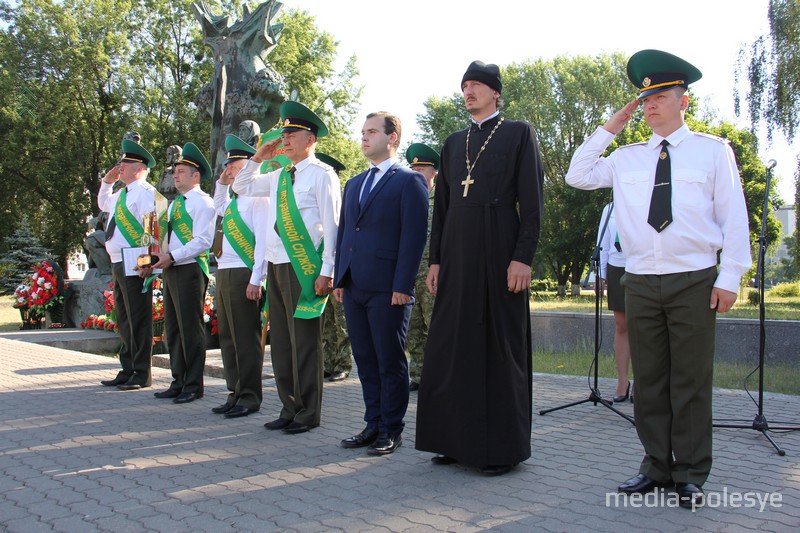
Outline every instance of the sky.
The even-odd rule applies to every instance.
[[[404,127],[403,142],[410,142],[419,131],[415,117],[424,110],[424,101],[431,96],[446,97],[460,91],[461,78],[470,62],[477,59],[502,66],[542,58],[621,52],[628,56],[642,49],[660,49],[684,58],[702,70],[703,78],[690,87],[696,96],[716,111],[718,117],[748,129],[749,120],[734,115],[734,74],[740,48],[768,33],[767,0],[670,0],[663,2],[639,2],[631,0],[461,0],[407,0],[395,3],[371,0],[283,0],[284,9],[298,8],[314,15],[318,29],[329,32],[336,38],[341,62],[355,53],[360,73],[355,84],[363,86],[361,117],[355,121],[353,136],[357,136],[367,112],[386,110],[399,116]],[[800,141],[790,146],[778,131],[769,145],[764,134],[759,146],[762,161],[776,160],[775,174],[780,195],[788,205],[794,202],[793,174]]]

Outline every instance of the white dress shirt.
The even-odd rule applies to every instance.
[[[192,239],[183,245],[173,229],[169,238],[169,252],[172,256],[176,265],[184,265],[191,264],[202,253],[209,250],[212,244],[215,228],[215,211],[211,197],[197,186],[183,195],[185,199],[185,207],[192,220]],[[173,210],[172,205],[169,206],[169,215],[171,221]]]
[[[266,277],[266,255],[265,236],[269,228],[268,221],[268,213],[270,209],[270,199],[263,197],[256,197],[238,196],[237,201],[238,210],[242,220],[255,235],[254,264],[249,284],[260,285]],[[241,268],[248,268],[233,248],[226,235],[222,240],[222,255],[218,259],[218,269]],[[225,185],[217,182],[214,198],[214,207],[218,216],[223,217],[232,199],[230,195],[230,185]]]
[[[600,246],[600,267],[599,277],[607,279],[607,268],[609,264],[616,267],[624,268],[626,263],[626,258],[623,250],[617,250],[615,245],[618,231],[615,214],[616,208],[610,208],[614,204],[610,203],[604,207],[598,229],[597,245]],[[605,224],[605,233],[602,232]],[[608,217],[608,223],[605,222]]]
[[[371,165],[368,171],[373,168],[377,168],[375,175],[372,182],[370,192],[375,188],[381,178],[385,175],[389,168],[397,162],[397,158],[393,157],[383,161],[376,166]],[[366,185],[367,180],[365,180],[363,184],[359,193],[359,198],[361,198],[363,194],[364,189]]]
[[[647,222],[650,201],[662,137],[654,133],[648,142],[620,147],[606,158],[600,157],[615,136],[600,126],[581,146],[573,156],[566,180],[569,185],[582,189],[612,187],[621,245],[627,257],[626,271],[635,274],[667,274],[701,270],[717,264],[717,252],[721,250],[719,273],[713,286],[737,293],[742,276],[751,266],[748,217],[741,183],[733,152],[727,142],[719,138],[693,132],[685,124],[667,137],[671,163],[673,222],[659,234]]]
[[[334,257],[341,204],[341,189],[339,181],[333,170],[312,155],[295,165],[296,169],[293,190],[298,209],[315,248],[318,247],[324,236],[324,248],[320,276],[333,277]],[[267,260],[275,264],[289,263],[290,259],[280,238],[274,228],[277,216],[278,202],[274,196],[277,192],[280,169],[264,174],[259,174],[261,164],[250,159],[237,175],[232,188],[239,196],[266,196],[272,198],[265,241]]]
[[[127,186],[126,205],[133,216],[141,225],[145,214],[155,210],[155,188],[147,182],[145,178],[140,178]],[[118,198],[121,193],[122,187],[117,192],[113,192],[114,183],[107,183],[102,180],[97,199],[99,210],[110,213],[109,224],[114,215]],[[131,245],[123,235],[119,227],[116,227],[112,236],[106,243],[106,249],[113,263],[118,263],[122,261],[122,248],[131,248]]]

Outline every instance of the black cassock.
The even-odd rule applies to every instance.
[[[443,145],[441,168],[437,179],[430,245],[430,264],[440,264],[437,293],[425,353],[418,403],[416,449],[452,456],[464,465],[479,467],[520,463],[530,456],[532,405],[532,353],[529,311],[529,292],[510,293],[507,286],[507,269],[512,259],[530,266],[538,243],[543,207],[543,169],[537,140],[533,129],[527,122],[503,120],[480,156],[471,174],[473,181],[465,198],[463,181],[467,178],[466,153],[467,130],[452,134]],[[498,121],[499,116],[471,128],[469,148],[471,165]]]

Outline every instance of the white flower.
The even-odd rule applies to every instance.
[[[210,320],[210,315],[204,313],[204,322],[209,322]]]
[[[45,284],[44,282],[44,288],[48,290],[52,288],[52,284],[50,282],[46,282]]]
[[[32,276],[33,281],[34,280],[37,280],[39,278],[39,274],[38,273],[34,273]]]

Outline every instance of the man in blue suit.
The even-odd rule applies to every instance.
[[[339,225],[335,260],[334,297],[344,304],[345,316],[364,397],[366,428],[360,433],[341,442],[343,448],[369,447],[367,452],[372,455],[391,454],[400,445],[409,396],[408,362],[405,355],[406,335],[414,299],[414,286],[427,235],[428,189],[423,175],[398,165],[396,155],[401,135],[401,125],[398,118],[386,112],[369,113],[362,129],[362,151],[371,164],[369,170],[350,179],[345,187]]]

